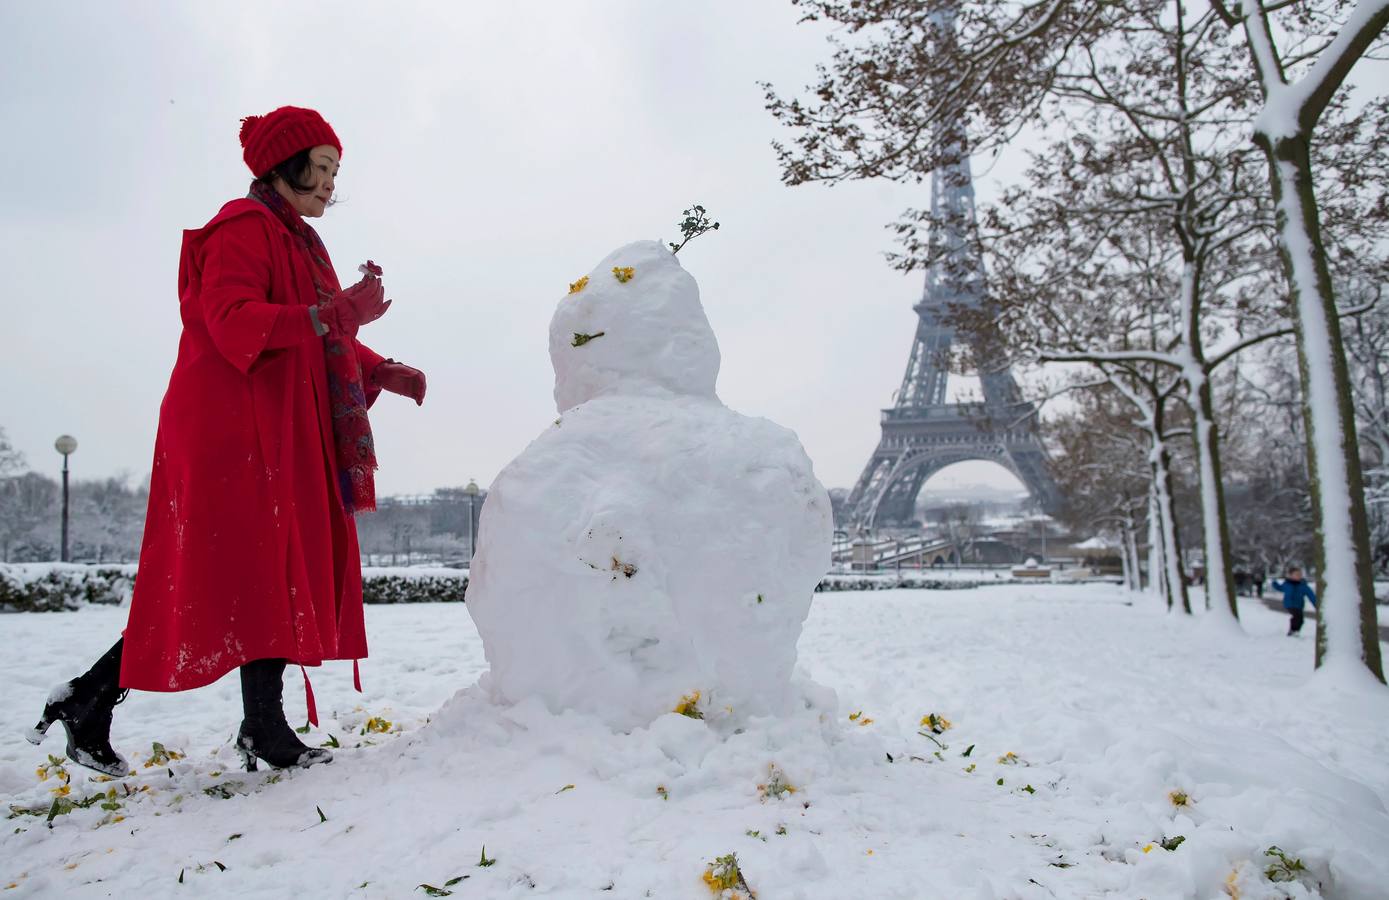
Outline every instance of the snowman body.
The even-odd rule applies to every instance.
[[[738,716],[786,713],[794,701],[791,683],[799,637],[815,586],[829,565],[830,502],[795,434],[766,420],[741,415],[722,405],[715,392],[720,355],[693,279],[663,245],[650,241],[630,244],[609,255],[559,305],[551,324],[550,351],[556,374],[555,398],[561,417],[497,476],[484,506],[466,603],[483,639],[490,670],[484,682],[496,698],[509,703],[537,696],[554,712],[573,709],[597,716],[617,728],[636,728],[673,709]]]

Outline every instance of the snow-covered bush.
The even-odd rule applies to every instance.
[[[128,601],[134,584],[135,567],[130,565],[110,566],[91,566],[79,564],[40,563],[0,564],[0,612],[52,612],[77,609],[89,604],[120,605]]]
[[[54,612],[78,609],[90,604],[123,605],[130,599],[136,575],[136,565],[111,566],[49,563],[26,563],[22,564],[0,564],[0,612]],[[463,602],[469,579],[468,571],[441,568],[363,568],[363,597],[367,604]]]
[[[415,569],[385,568],[363,568],[363,600],[368,604],[428,603],[439,602],[464,602],[469,579],[468,571],[443,568]]]

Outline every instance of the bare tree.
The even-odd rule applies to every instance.
[[[1233,553],[1255,572],[1276,572],[1291,564],[1306,565],[1312,558],[1314,525],[1306,475],[1306,456],[1295,352],[1291,340],[1283,339],[1264,346],[1253,360],[1228,373],[1220,387],[1229,437],[1226,474]]]
[[[1357,301],[1376,302],[1372,310],[1349,324],[1343,333],[1353,386],[1353,397],[1359,432],[1364,441],[1367,515],[1371,541],[1382,569],[1389,568],[1389,303],[1382,302],[1382,283],[1361,281],[1353,284],[1349,290]]]
[[[54,558],[53,549],[57,533],[59,488],[55,481],[33,471],[0,480],[0,558],[8,562],[15,551],[22,551],[21,558],[32,559]]]
[[[969,503],[953,502],[936,509],[934,517],[943,535],[956,546],[959,562],[978,561],[971,559],[976,542],[982,534],[979,507]]]
[[[148,498],[147,493],[129,488],[127,477],[78,481],[72,485],[72,527],[75,556],[80,559],[93,559],[97,562],[115,561],[134,561],[138,559]]]
[[[23,455],[14,448],[4,428],[0,426],[0,478],[7,477],[22,471],[25,467]]]
[[[1316,665],[1330,658],[1357,659],[1383,683],[1373,584],[1373,565],[1349,370],[1343,349],[1332,277],[1314,176],[1312,144],[1323,118],[1357,62],[1380,41],[1389,22],[1389,0],[1274,0],[1211,0],[1227,25],[1243,31],[1253,79],[1265,101],[1252,129],[1255,143],[1265,152],[1276,211],[1280,251],[1292,297],[1303,391],[1311,491],[1317,514],[1317,545],[1321,586],[1317,634]]]
[[[1097,529],[1115,534],[1127,588],[1134,591],[1143,591],[1142,570],[1138,554],[1138,534],[1147,513],[1150,481],[1148,454],[1144,435],[1134,427],[1128,403],[1113,390],[1092,389],[1076,395],[1076,408],[1049,421],[1047,431],[1056,452],[1056,476],[1066,500],[1062,518],[1075,530]],[[1161,579],[1160,570],[1154,566],[1150,575]]]

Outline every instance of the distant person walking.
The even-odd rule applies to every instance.
[[[1302,570],[1296,566],[1290,566],[1287,570],[1286,578],[1282,580],[1275,579],[1271,582],[1273,588],[1283,593],[1283,606],[1290,614],[1289,636],[1299,634],[1304,621],[1304,602],[1309,601],[1316,607],[1317,597],[1311,587],[1304,581]]]
[[[421,371],[382,357],[357,340],[358,329],[387,313],[380,269],[369,262],[360,281],[343,290],[321,239],[305,219],[321,217],[332,202],[343,147],[331,126],[314,110],[286,106],[241,122],[242,155],[254,178],[247,196],[229,201],[202,229],[184,232],[179,270],[181,342],[160,413],[137,581],[124,635],[88,672],[54,689],[29,740],[38,743],[53,722],[63,723],[72,761],[111,775],[126,775],[130,767],[109,743],[112,712],[128,690],[181,691],[207,685],[239,667],[244,713],[235,744],[249,770],[260,759],[277,768],[331,761],[330,752],[305,746],[286,722],[281,699],[286,665],[315,666],[329,659],[353,659],[367,657],[358,542],[353,513],[374,509],[376,456],[367,411],[383,389],[423,402],[426,385]],[[307,674],[303,674],[310,720],[317,720]]]

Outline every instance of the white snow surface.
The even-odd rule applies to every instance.
[[[622,729],[648,725],[686,701],[710,717],[785,714],[805,705],[808,686],[792,687],[797,640],[816,585],[829,565],[832,526],[829,499],[795,434],[766,420],[731,412],[714,394],[719,349],[699,303],[698,287],[666,248],[649,240],[622,247],[598,264],[584,288],[561,299],[549,331],[558,405],[563,415],[498,475],[483,506],[467,601],[492,669],[482,683],[496,698],[512,702],[538,697],[550,712],[581,711]],[[611,275],[614,266],[633,269],[625,284]],[[605,335],[573,347],[573,333]]]
[[[373,657],[363,664],[365,695],[351,692],[351,666],[337,662],[314,672],[322,726],[303,738],[314,747],[334,736],[342,745],[333,764],[284,773],[237,771],[232,742],[240,715],[237,677],[182,695],[134,693],[116,712],[112,741],[138,768],[122,782],[98,782],[72,767],[72,798],[116,788],[117,809],[79,808],[45,827],[43,816],[16,815],[0,833],[0,887],[6,897],[398,898],[425,895],[417,885],[448,886],[455,898],[709,898],[701,876],[714,857],[733,852],[758,898],[1226,898],[1228,882],[1248,898],[1378,898],[1389,879],[1389,742],[1387,689],[1352,694],[1312,677],[1313,641],[1285,637],[1286,617],[1247,600],[1240,610],[1247,636],[1220,637],[1147,598],[1106,585],[1010,585],[969,590],[817,594],[798,647],[804,675],[834,689],[817,707],[779,718],[753,718],[736,734],[715,716],[702,721],[671,714],[624,734],[581,712],[552,713],[537,701],[498,703],[472,683],[486,670],[481,643],[461,603],[367,607]],[[63,749],[59,727],[39,749],[22,740],[49,690],[103,653],[125,622],[122,610],[93,606],[74,613],[0,615],[0,641],[26,651],[0,655],[0,680],[7,686],[0,732],[0,792],[7,807],[48,809],[55,780],[37,781],[34,768]],[[1273,844],[1308,866],[1298,881],[1274,885],[1263,876]],[[759,796],[773,763],[797,790],[778,799]],[[293,722],[305,718],[298,672],[289,672],[285,698]],[[918,722],[933,711],[954,723],[932,742]],[[146,768],[153,740],[188,756]],[[361,733],[371,716],[392,722],[385,734]],[[1186,840],[1170,852],[1157,843],[1181,835]],[[1191,798],[1184,808],[1168,799],[1178,789]],[[484,845],[492,867],[477,866]]]

